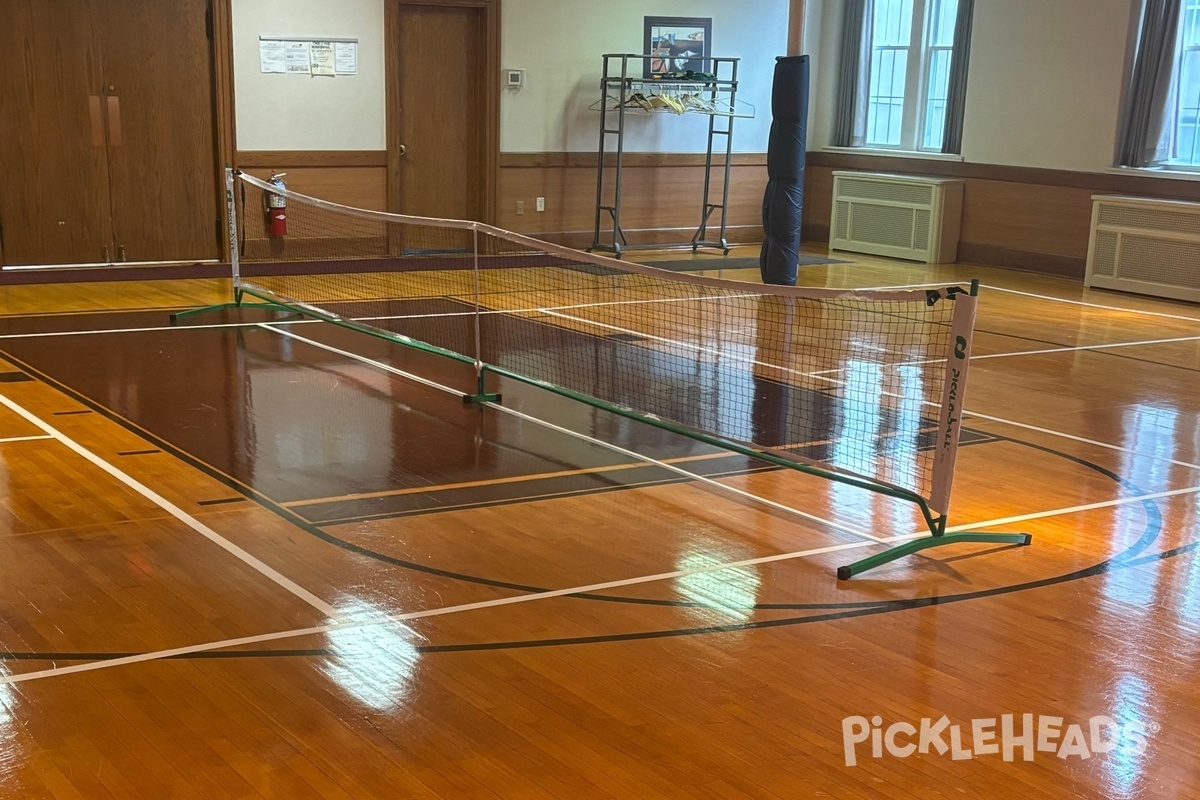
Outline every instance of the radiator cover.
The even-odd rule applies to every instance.
[[[952,263],[956,261],[962,207],[963,181],[955,179],[845,171],[835,171],[829,249],[865,253],[928,263]]]
[[[1133,197],[1097,195],[1093,197],[1093,211],[1085,281],[1085,286],[1118,290],[1167,298],[1200,302],[1200,203],[1157,200]]]

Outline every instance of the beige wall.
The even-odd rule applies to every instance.
[[[1133,0],[977,0],[975,15],[962,155],[967,162],[1097,172],[1112,166]],[[819,51],[814,72],[815,99],[809,150],[821,150],[831,139],[843,0],[820,0],[818,20],[810,14],[810,23],[821,30]]]
[[[963,157],[971,162],[1096,172],[1112,166],[1130,22],[1131,0],[977,0],[964,129]]]
[[[385,149],[384,32],[383,0],[232,0],[237,146],[242,151],[293,150],[381,150]],[[359,42],[358,74],[353,76],[322,77],[260,73],[259,36],[280,36],[357,38]]]
[[[640,52],[643,47],[643,16],[713,17],[713,55],[742,58],[739,96],[756,106],[756,119],[736,121],[734,147],[737,152],[764,152],[770,125],[770,96],[775,57],[787,53],[789,0],[659,0],[651,5],[639,0],[607,0],[593,3],[580,0],[504,0],[502,7],[502,68],[527,70],[527,85],[521,90],[503,90],[501,148],[502,152],[593,151],[597,148],[599,116],[588,107],[598,100],[604,52]],[[629,115],[627,147],[632,152],[697,152],[705,150],[707,118],[701,116]]]

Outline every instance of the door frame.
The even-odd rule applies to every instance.
[[[484,107],[484,157],[483,164],[484,222],[491,224],[496,220],[500,131],[499,116],[500,94],[500,0],[385,0],[385,84],[387,172],[387,202],[389,211],[399,214],[401,142],[400,109],[400,60],[394,44],[399,40],[400,6],[463,7],[482,9],[484,14],[485,66],[483,79]]]
[[[215,201],[220,230],[219,239],[224,245],[220,258],[222,262],[229,262],[232,244],[228,235],[225,168],[235,164],[236,146],[232,5],[232,0],[210,0],[209,30],[213,69],[215,115],[217,150],[215,164],[217,172]]]

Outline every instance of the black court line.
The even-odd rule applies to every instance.
[[[1119,554],[1091,566],[1057,576],[1024,583],[952,595],[884,601],[824,614],[721,625],[582,637],[439,645],[419,645],[416,650],[424,654],[491,651],[624,642],[756,630],[842,620],[951,604],[1048,587],[1164,561],[1195,552],[1200,546],[1200,542],[1194,542],[1154,554],[1141,555],[1162,533],[1163,520],[1155,501],[1143,500],[1142,505],[1147,514],[1147,525],[1140,538]],[[231,650],[173,656],[172,660],[342,656],[340,652],[327,648],[301,650]],[[0,652],[0,660],[23,661],[101,661],[138,655],[142,653],[28,653]],[[1110,477],[1127,490],[1145,495],[1144,490],[1103,467],[1037,444],[1011,439],[1015,443],[1075,461]]]
[[[734,631],[845,618],[998,595],[1056,584],[1102,574],[1115,565],[1132,566],[1134,562],[1125,563],[1120,560],[1133,558],[1156,540],[1162,529],[1162,518],[1156,503],[1143,499],[1142,505],[1148,516],[1147,528],[1141,539],[1121,553],[1093,566],[1057,577],[942,598],[838,603],[756,604],[755,610],[818,610],[841,609],[838,613],[765,622],[633,634],[620,638],[585,637],[581,639],[508,643],[513,647],[533,647],[653,638]],[[243,485],[164,441],[163,449],[249,498],[313,536],[350,552],[407,569],[477,584],[542,594],[550,589],[473,576],[407,561],[378,553],[333,536],[297,517],[252,488]],[[1109,477],[1132,494],[1146,494],[1144,490],[1108,469],[1087,460],[1044,446],[996,434],[995,440],[1006,441],[1065,458]],[[691,602],[590,594],[572,596],[584,600],[682,608],[709,608],[710,604]],[[98,412],[129,430],[156,440],[155,436],[59,382],[28,368],[30,373],[85,403],[95,405]],[[504,642],[473,646],[477,649],[504,649]],[[443,652],[465,650],[469,646],[448,645],[439,647]],[[1193,545],[1173,550],[1175,555],[1191,552]]]
[[[67,411],[53,412],[53,416],[65,416],[84,415],[93,413],[93,410],[81,410]]]
[[[244,502],[246,501],[246,497],[236,497],[232,498],[226,498],[202,501],[198,501],[196,505],[205,506],[211,506]]]
[[[576,475],[497,484],[493,487],[503,496],[493,499],[456,503],[442,499],[448,494],[461,490],[445,489],[434,492],[415,492],[375,498],[411,503],[413,507],[392,511],[341,517],[327,517],[310,514],[303,514],[309,521],[322,527],[333,527],[350,524],[453,512],[604,494],[645,488],[696,483],[695,479],[673,473],[669,476],[629,481],[617,481],[611,479],[647,472],[668,472],[664,467],[652,462],[619,470],[584,472]],[[712,470],[694,469],[697,464],[708,466],[722,458],[683,464],[666,462],[678,467],[685,466],[697,476],[714,480],[774,472],[792,472],[789,468],[767,464],[739,469]],[[521,491],[543,484],[568,484],[575,480],[612,480],[610,485],[574,489]],[[962,432],[968,439],[960,442],[960,448],[999,441],[999,438],[963,428]],[[306,503],[301,509],[352,505],[363,501],[335,501],[328,503]],[[461,491],[478,493],[481,487],[469,487]],[[731,453],[728,458],[751,459]],[[933,448],[932,444],[920,449],[926,451]]]
[[[343,539],[314,524],[255,489],[240,482],[70,387],[8,354],[4,356],[42,381],[82,404],[87,405],[109,420],[136,434],[159,447],[164,451],[242,495],[311,536],[345,551],[376,561],[412,571],[472,584],[529,593],[543,593],[550,590],[544,587],[466,574],[384,554]],[[640,605],[667,605],[702,608],[707,604],[590,594],[581,596],[589,600]]]
[[[127,456],[134,456],[156,454],[162,453],[162,451],[158,449],[148,449],[146,450],[130,451],[118,452],[117,455],[122,457]]]

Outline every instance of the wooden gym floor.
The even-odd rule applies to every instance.
[[[167,311],[226,299],[221,280],[0,288],[0,797],[715,798],[1189,798],[1198,797],[1200,565],[1195,556],[1200,498],[1200,307],[1082,289],[1075,281],[965,265],[936,267],[863,259],[801,270],[804,284],[859,287],[984,280],[966,420],[973,441],[960,452],[952,525],[1032,532],[1030,548],[947,547],[839,584],[832,570],[877,547],[846,529],[887,537],[913,532],[906,505],[800,474],[773,470],[509,384],[504,403],[578,435],[511,414],[479,409],[378,367],[380,361],[446,380],[448,367],[315,322],[303,334],[326,349],[230,317],[167,328]],[[866,727],[849,767],[842,726],[852,716],[881,729],[946,717],[962,734],[950,752],[873,753]],[[1048,749],[989,754],[971,726],[1031,713]],[[607,441],[828,521],[803,519],[617,452]],[[1106,753],[1088,728],[1093,717],[1111,717],[1125,733]],[[1086,741],[1066,747],[1073,724]]]

